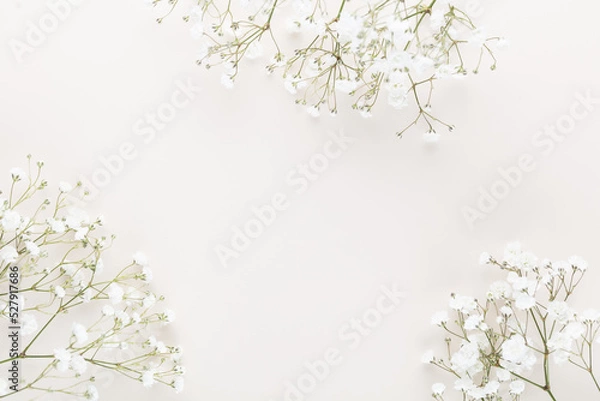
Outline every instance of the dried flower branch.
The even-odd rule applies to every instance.
[[[453,294],[449,303],[451,314],[446,311],[435,313],[431,323],[445,330],[447,354],[443,357],[436,357],[431,350],[423,356],[423,362],[434,365],[455,376],[454,389],[460,393],[463,400],[520,400],[527,385],[544,393],[552,400],[559,400],[552,385],[555,367],[567,362],[583,370],[600,393],[600,388],[593,362],[595,344],[599,342],[600,312],[591,308],[579,313],[567,303],[587,271],[588,265],[581,257],[573,256],[566,261],[539,260],[533,253],[522,251],[518,242],[507,245],[503,261],[498,261],[485,252],[480,259],[482,264],[498,268],[508,273],[506,280],[494,282],[489,288],[484,299],[479,301],[472,297]],[[437,400],[444,400],[445,385],[437,382],[432,388],[433,397]],[[565,399],[573,398],[567,395]]]
[[[131,261],[117,271],[110,266],[104,267],[103,255],[111,247],[114,237],[102,235],[103,217],[90,218],[86,212],[68,205],[67,198],[75,188],[66,183],[61,183],[54,201],[44,197],[48,184],[42,177],[43,161],[32,164],[29,156],[29,172],[16,168],[11,170],[12,181],[6,198],[0,198],[0,320],[8,323],[12,344],[6,359],[0,358],[0,366],[12,371],[8,381],[0,378],[0,400],[24,392],[49,392],[98,400],[98,391],[93,384],[95,372],[106,370],[118,373],[140,382],[147,387],[157,382],[173,387],[178,392],[182,390],[184,369],[179,363],[182,351],[180,347],[169,346],[157,340],[154,334],[158,328],[173,321],[173,312],[157,307],[164,299],[148,290],[152,274],[146,257],[141,253],[134,254]]]
[[[268,72],[281,71],[287,90],[297,97],[296,103],[307,107],[307,111],[316,118],[324,109],[335,115],[338,111],[340,94],[349,95],[353,98],[352,107],[366,117],[370,117],[378,100],[385,96],[389,105],[398,110],[404,109],[411,103],[417,106],[417,114],[407,126],[397,132],[400,136],[409,128],[422,122],[426,128],[425,140],[438,139],[437,128],[444,127],[452,130],[454,126],[439,119],[432,112],[432,93],[436,82],[441,79],[460,78],[479,71],[486,56],[491,60],[491,70],[497,67],[492,47],[502,46],[507,42],[500,37],[487,35],[484,29],[476,26],[471,16],[459,7],[459,0],[433,0],[419,1],[389,0],[359,1],[353,8],[350,1],[342,0],[332,14],[323,0],[241,0],[235,3],[231,0],[197,0],[184,20],[191,24],[191,34],[201,42],[197,63],[209,69],[219,65],[223,70],[221,82],[230,89],[239,75],[243,59],[254,59],[262,56],[267,50],[273,56],[266,66]],[[166,15],[158,19],[159,23],[173,12],[180,0],[149,0],[150,5],[167,7]],[[286,29],[294,36],[288,43],[282,39],[279,31]],[[289,50],[291,40],[303,43]]]

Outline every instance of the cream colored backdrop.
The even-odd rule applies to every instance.
[[[500,254],[505,242],[517,239],[541,257],[563,258],[575,253],[586,257],[593,268],[578,300],[600,307],[596,284],[600,278],[598,231],[600,224],[600,100],[582,104],[577,94],[600,99],[599,4],[593,1],[484,1],[481,23],[510,39],[511,47],[499,54],[499,70],[439,87],[435,108],[458,128],[433,146],[424,143],[418,128],[399,140],[393,135],[401,120],[387,109],[366,120],[349,112],[316,120],[295,105],[277,77],[266,77],[260,67],[248,66],[231,92],[221,87],[217,76],[194,65],[195,43],[177,17],[159,26],[154,21],[156,15],[139,1],[84,1],[20,63],[9,47],[10,38],[23,40],[28,24],[47,13],[46,3],[6,0],[0,4],[0,131],[2,136],[0,166],[6,183],[8,168],[24,164],[26,154],[45,160],[50,182],[101,176],[102,159],[118,153],[123,145],[130,160],[113,164],[113,172],[87,208],[105,214],[109,228],[120,236],[113,253],[124,257],[141,248],[149,254],[155,275],[154,289],[165,294],[179,319],[164,336],[185,346],[188,373],[185,393],[178,397],[166,388],[149,391],[123,379],[99,388],[105,399],[120,400],[130,396],[147,400],[282,401],[287,380],[295,382],[308,371],[304,363],[323,358],[328,348],[339,350],[339,362],[305,399],[313,401],[387,401],[428,399],[431,382],[449,378],[419,363],[422,352],[444,337],[428,324],[431,313],[443,307],[451,290],[482,296],[482,285],[496,277],[476,264],[482,250]],[[287,195],[287,209],[225,269],[219,263],[214,248],[230,239],[233,226],[242,226],[252,215],[252,207],[267,204],[276,193]],[[341,131],[355,140],[299,195],[285,178],[321,151],[331,132]],[[354,348],[354,342],[339,336],[349,320],[367,315],[382,294],[380,287],[395,284],[407,294]],[[163,129],[137,136],[147,113],[155,113],[188,79],[196,89],[191,102],[177,111]],[[506,196],[498,202],[484,203],[485,217],[469,225],[463,215],[464,207],[476,208],[481,189]],[[568,396],[567,379],[561,379],[562,400],[591,398],[587,381]],[[502,184],[499,169],[513,172],[514,188]],[[554,138],[540,129],[559,124]],[[526,169],[520,179],[514,170],[521,159]]]

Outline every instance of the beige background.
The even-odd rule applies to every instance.
[[[193,65],[196,45],[177,16],[160,26],[154,22],[155,14],[140,2],[84,1],[23,63],[17,63],[8,45],[9,38],[22,39],[28,22],[38,20],[47,10],[43,2],[5,1],[0,6],[0,97],[2,148],[0,171],[23,164],[26,153],[45,160],[51,182],[91,175],[102,166],[100,159],[116,152],[123,142],[134,142],[138,153],[87,207],[105,214],[111,230],[120,235],[116,253],[144,249],[150,255],[156,278],[155,289],[166,294],[179,319],[167,337],[185,346],[188,371],[186,392],[177,398],[167,388],[143,392],[145,400],[281,401],[285,382],[300,377],[305,361],[320,358],[329,346],[342,350],[343,360],[309,397],[310,401],[428,399],[430,382],[448,378],[420,364],[421,353],[443,337],[428,324],[431,313],[443,307],[451,290],[470,294],[495,277],[476,265],[482,249],[499,255],[505,242],[516,239],[542,257],[563,258],[575,253],[585,256],[596,270],[600,264],[597,233],[600,226],[599,148],[600,104],[547,156],[531,142],[536,132],[568,112],[577,92],[600,95],[597,17],[600,5],[592,1],[492,1],[483,3],[482,23],[509,38],[512,46],[500,54],[499,70],[439,87],[435,108],[458,127],[434,146],[425,145],[417,128],[400,140],[393,135],[402,119],[385,109],[367,121],[351,113],[314,120],[294,104],[277,77],[265,77],[259,66],[248,66],[234,91],[222,89],[217,76]],[[290,206],[228,270],[219,266],[212,247],[225,239],[233,226],[246,222],[252,205],[264,204],[275,192],[289,193]],[[380,293],[379,285],[397,283],[407,292],[407,299],[355,350],[349,350],[336,332],[346,321],[372,307]],[[286,173],[321,149],[329,131],[341,129],[358,140],[302,195],[295,195],[285,183]],[[497,169],[515,165],[522,155],[531,154],[537,165],[484,220],[469,228],[461,209],[476,202],[480,185],[489,189],[500,177]],[[202,91],[149,145],[133,134],[132,124],[170,98],[176,81],[190,78]],[[100,389],[107,399],[123,399],[141,389],[120,378],[113,387]],[[593,269],[579,299],[600,307],[595,286],[600,273]],[[589,385],[584,381],[577,399],[585,399]],[[577,398],[561,388],[563,400]]]

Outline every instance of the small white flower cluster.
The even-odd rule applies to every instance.
[[[12,183],[6,198],[0,198],[0,288],[8,288],[8,284],[18,281],[18,303],[22,342],[19,359],[47,362],[42,365],[31,365],[23,372],[22,385],[19,392],[47,390],[94,400],[98,399],[98,390],[92,383],[95,370],[107,369],[137,380],[147,387],[159,383],[172,387],[177,393],[183,390],[183,375],[185,371],[181,364],[182,347],[169,346],[155,338],[160,328],[174,320],[174,312],[157,307],[164,299],[150,291],[149,286],[152,276],[147,257],[141,252],[135,253],[126,265],[115,270],[104,265],[103,254],[111,246],[114,236],[102,235],[103,217],[91,218],[85,211],[68,206],[67,198],[70,192],[80,187],[62,183],[58,187],[58,195],[54,202],[43,198],[48,183],[41,178],[43,163],[38,161],[36,172],[30,158],[29,174],[18,168],[11,170]],[[0,320],[10,320],[9,293],[0,294]],[[61,388],[57,386],[56,376],[77,379]],[[0,379],[0,396],[10,394],[4,381]],[[11,363],[11,359],[0,360],[0,365]],[[54,341],[62,335],[62,341]],[[51,348],[44,352],[44,346]]]
[[[273,57],[266,62],[267,72],[282,71],[285,88],[296,97],[296,102],[306,107],[309,114],[317,118],[324,109],[334,116],[338,111],[338,95],[351,95],[354,99],[352,105],[365,118],[370,117],[378,100],[384,98],[391,107],[400,111],[412,103],[417,106],[417,115],[399,134],[423,120],[427,128],[424,139],[429,142],[438,140],[435,126],[453,127],[433,115],[431,111],[432,91],[436,80],[451,78],[462,78],[470,72],[478,73],[484,56],[490,56],[492,71],[497,66],[492,47],[501,47],[507,42],[500,37],[487,35],[484,29],[475,25],[462,0],[369,0],[350,5],[348,0],[341,0],[334,13],[330,13],[324,0],[241,0],[237,1],[198,0],[184,19],[191,24],[191,35],[199,41],[198,64],[211,68],[218,65],[223,67],[221,81],[225,87],[232,88],[240,70],[241,61],[245,58],[255,59],[272,50]],[[152,0],[154,6],[164,4],[170,14],[179,1]],[[294,48],[280,39],[280,30],[287,30]]]
[[[449,303],[449,311],[436,312],[431,319],[432,324],[441,328],[446,332],[446,357],[437,358],[432,350],[423,354],[423,362],[434,365],[456,376],[453,387],[461,394],[461,399],[495,401],[511,399],[516,400],[520,399],[527,386],[546,392],[552,400],[556,400],[551,381],[553,368],[567,362],[580,368],[591,376],[592,384],[600,391],[593,366],[594,345],[600,342],[600,311],[588,309],[578,313],[568,302],[587,271],[588,265],[581,257],[573,256],[564,261],[539,260],[533,253],[522,250],[520,243],[507,244],[502,262],[497,260],[487,253],[481,254],[480,261],[482,265],[495,267],[507,273],[505,279],[493,282],[489,287],[484,298],[479,300],[469,296],[452,294]],[[431,389],[434,400],[443,400],[446,387],[443,383],[435,383]]]

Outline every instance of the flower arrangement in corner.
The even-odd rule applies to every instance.
[[[191,25],[191,34],[200,41],[197,62],[207,68],[220,67],[222,71],[221,83],[231,89],[240,72],[244,59],[256,59],[267,53],[266,72],[280,71],[287,89],[315,118],[325,110],[334,116],[338,111],[338,95],[352,96],[352,108],[369,118],[377,102],[383,97],[391,107],[400,110],[412,103],[416,108],[416,116],[396,134],[401,135],[409,128],[420,123],[426,126],[425,140],[438,140],[437,128],[444,127],[452,130],[453,126],[436,117],[432,110],[432,92],[436,81],[449,78],[462,78],[471,73],[478,73],[487,56],[492,70],[497,67],[493,49],[507,44],[503,38],[486,34],[485,29],[476,26],[471,15],[462,8],[474,10],[458,4],[463,0],[342,0],[330,10],[332,4],[323,0],[195,0],[190,2],[191,10],[183,19]],[[164,6],[166,15],[157,20],[161,22],[181,2],[177,0],[145,0],[152,6]],[[293,37],[283,41],[281,31],[287,31]]]
[[[423,362],[436,366],[454,376],[453,387],[461,400],[519,400],[523,398],[525,389],[529,387],[532,393],[537,391],[553,400],[563,399],[570,400],[574,396],[557,394],[551,380],[560,376],[561,365],[568,364],[575,366],[590,377],[590,384],[600,392],[600,387],[593,363],[595,344],[599,342],[600,312],[593,309],[578,311],[571,307],[568,302],[588,269],[588,263],[576,255],[565,261],[540,260],[530,252],[522,251],[519,243],[511,243],[506,248],[502,262],[485,253],[481,254],[480,263],[497,268],[507,273],[506,279],[492,283],[484,297],[479,300],[469,296],[452,294],[449,302],[450,312],[444,311],[434,314],[431,323],[446,331],[446,355],[438,358],[431,350],[423,355]],[[433,399],[445,401],[446,384],[437,383],[432,386]]]
[[[103,217],[91,218],[85,211],[69,206],[67,199],[73,187],[66,183],[59,183],[56,195],[46,196],[49,184],[42,177],[43,162],[32,163],[29,155],[29,171],[16,168],[11,170],[12,181],[6,193],[0,193],[0,320],[9,332],[9,342],[4,340],[1,359],[0,400],[23,393],[50,393],[67,398],[97,400],[99,390],[94,383],[99,373],[112,372],[123,375],[147,387],[159,383],[173,387],[177,393],[182,390],[184,369],[180,364],[182,351],[180,347],[166,345],[155,337],[159,329],[173,320],[173,311],[157,307],[164,299],[148,290],[152,274],[145,255],[139,252],[134,254],[131,261],[116,270],[103,262],[103,255],[110,248],[115,237],[103,235]]]

